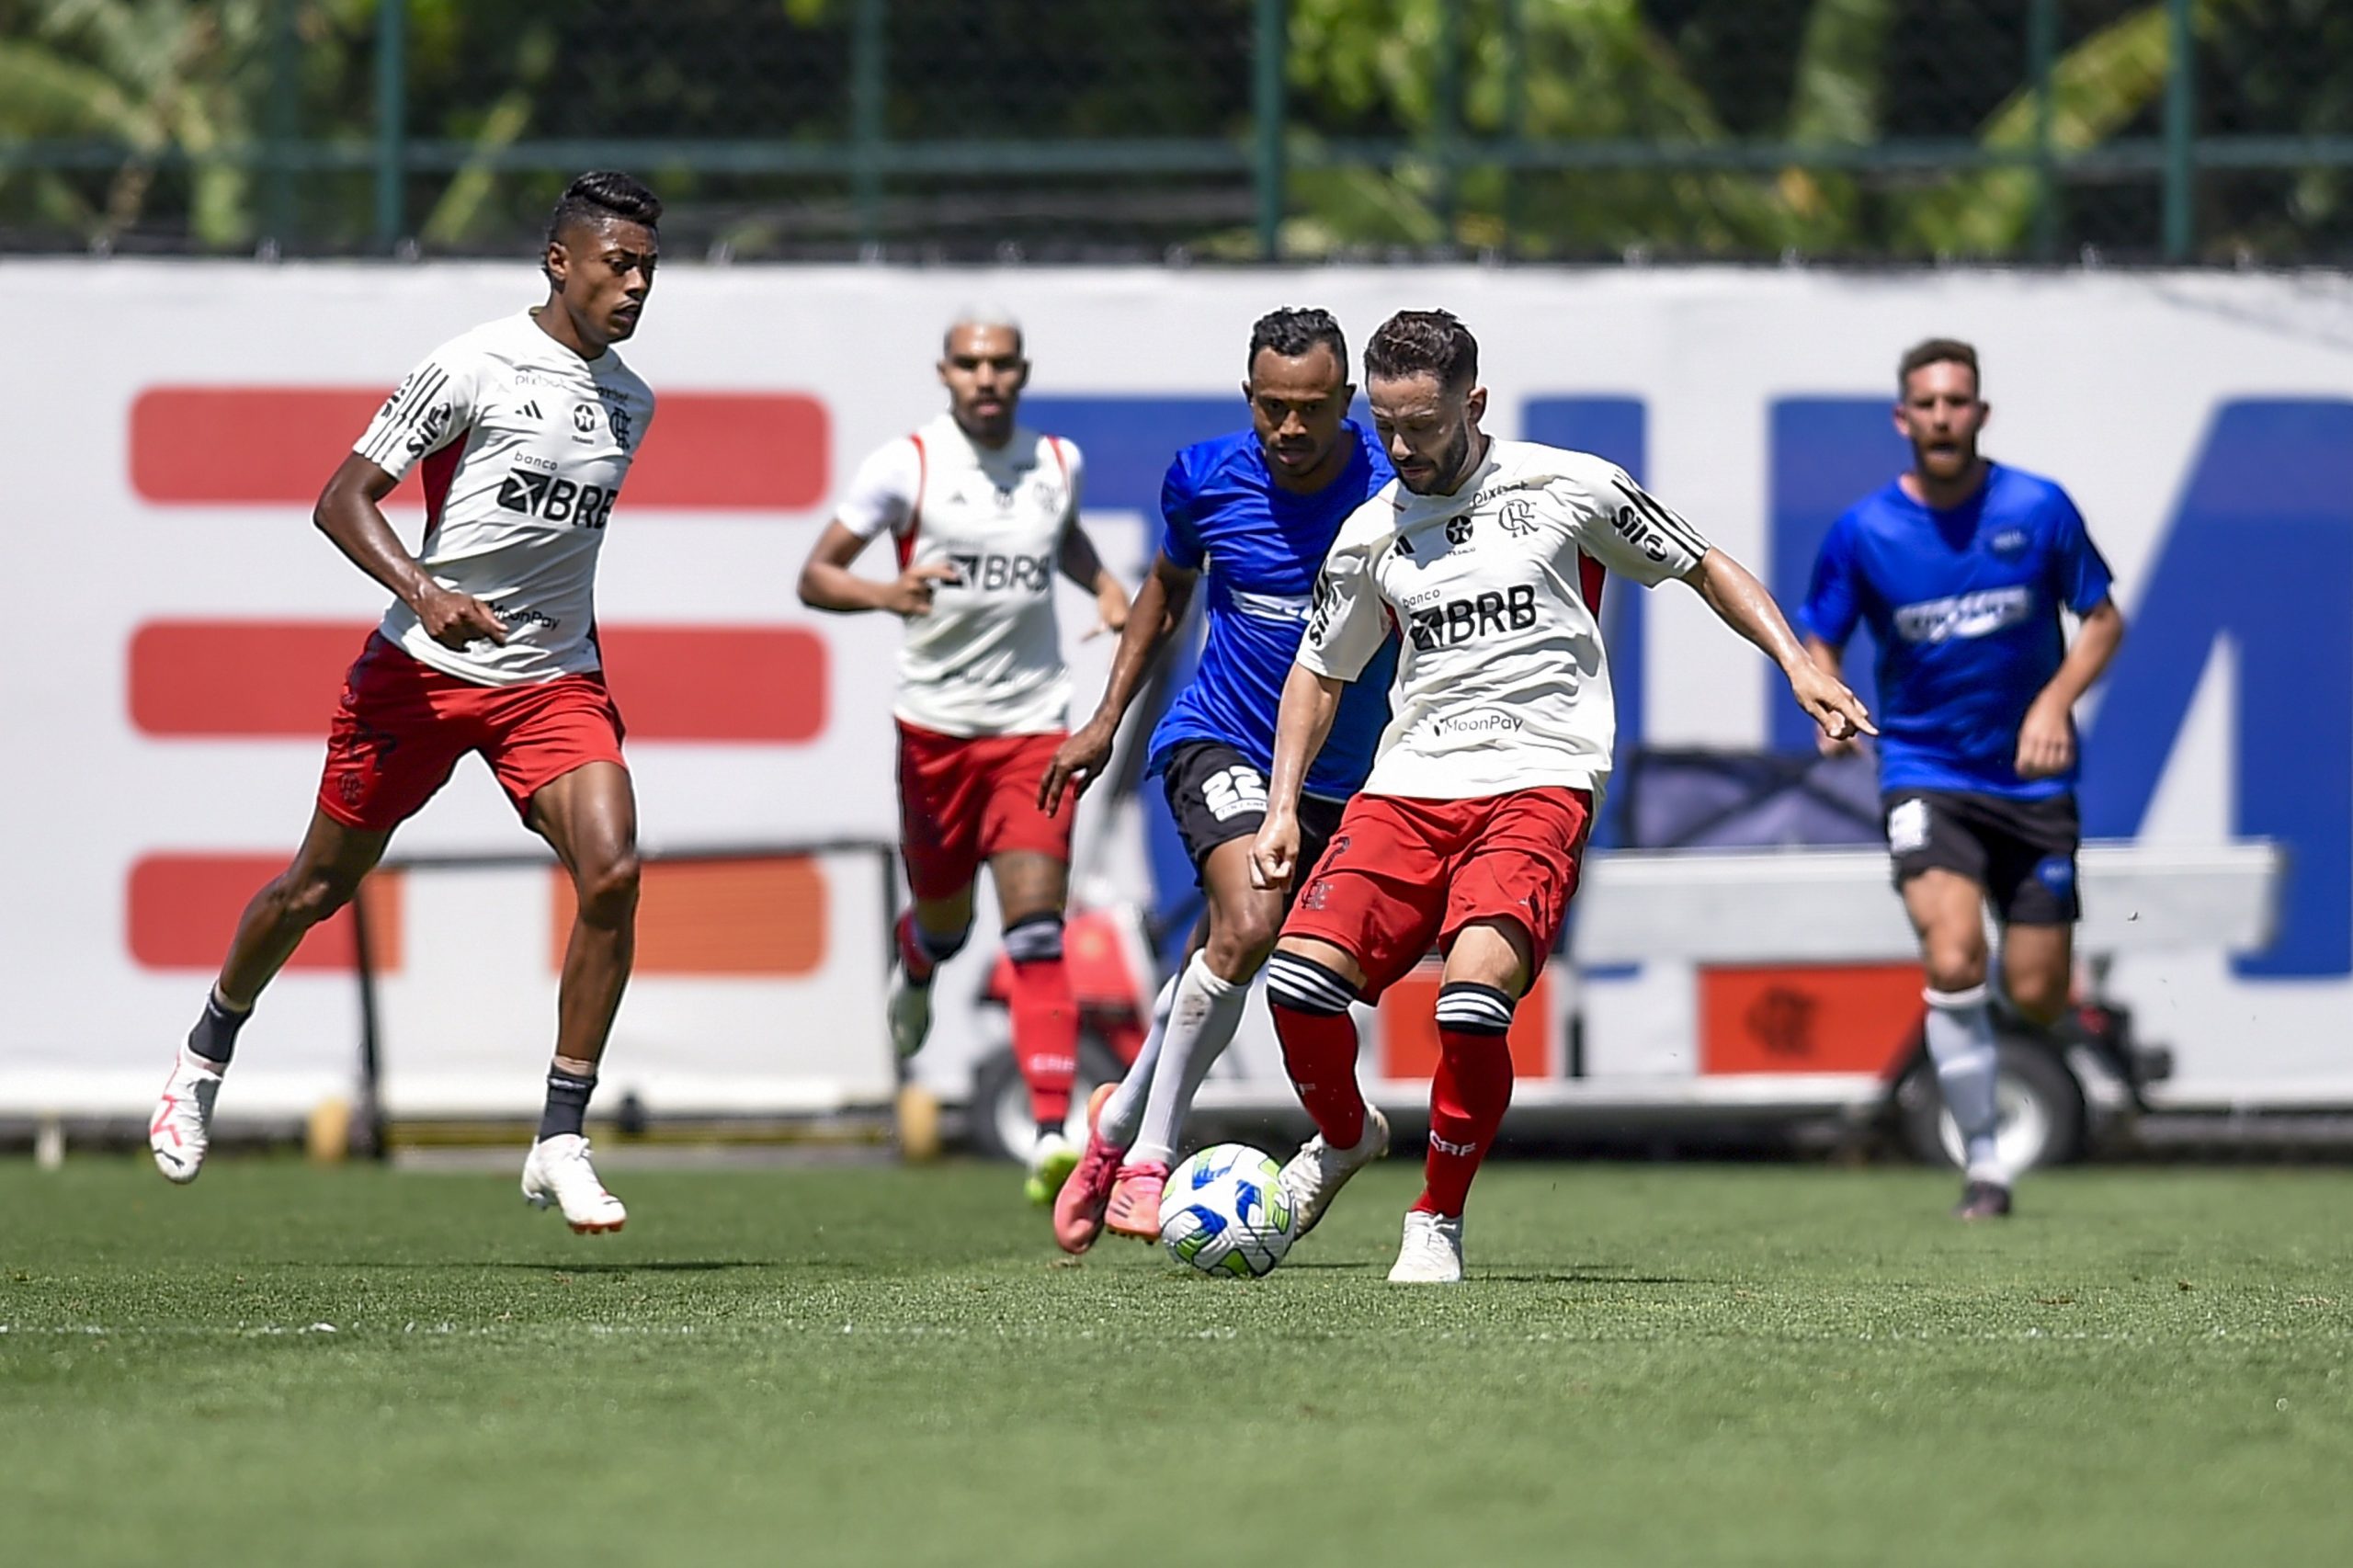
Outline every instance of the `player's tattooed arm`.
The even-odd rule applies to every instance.
[[[1302,664],[1294,664],[1286,680],[1279,705],[1267,812],[1251,851],[1251,877],[1255,887],[1279,891],[1286,888],[1297,871],[1301,835],[1296,808],[1308,766],[1320,751],[1332,728],[1347,681],[1320,674]]]
[[[882,610],[908,619],[930,614],[936,585],[957,577],[954,566],[938,562],[912,565],[890,580],[879,581],[859,576],[848,568],[870,541],[836,519],[828,524],[804,563],[797,584],[800,602],[817,609],[839,613],[857,613]]]
[[[1847,740],[1859,733],[1878,733],[1865,707],[1834,671],[1824,668],[1800,643],[1772,596],[1745,567],[1720,550],[1711,548],[1684,576],[1720,619],[1777,662],[1788,679],[1794,698],[1826,735],[1835,740]]]
[[[2058,670],[2030,705],[2022,722],[2015,765],[2023,778],[2051,777],[2064,773],[2075,761],[2076,746],[2073,711],[2075,704],[2109,665],[2124,638],[2125,619],[2112,597],[2104,600],[2085,615]]]
[[[444,587],[404,549],[381,506],[398,481],[373,461],[355,452],[347,456],[323,490],[313,514],[314,524],[350,560],[413,610],[427,635],[441,645],[459,651],[483,640],[504,644],[508,628],[490,606],[471,596]]]
[[[1050,815],[1056,812],[1066,790],[1085,790],[1108,766],[1119,728],[1166,642],[1184,619],[1199,574],[1177,566],[1163,553],[1146,575],[1129,611],[1113,660],[1105,693],[1093,716],[1060,746],[1040,785],[1039,803]]]
[[[1089,639],[1107,632],[1115,635],[1121,634],[1130,619],[1130,604],[1124,585],[1103,563],[1090,538],[1074,517],[1064,530],[1057,562],[1065,577],[1096,596],[1099,624],[1086,635]]]

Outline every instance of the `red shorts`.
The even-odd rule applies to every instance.
[[[457,761],[468,752],[480,752],[517,811],[525,815],[535,792],[563,775],[592,762],[622,763],[622,723],[601,673],[571,675],[525,685],[486,687],[434,669],[376,634],[347,674],[339,709],[331,727],[318,806],[334,820],[361,831],[388,832],[416,812],[447,781]]]
[[[1057,814],[1050,817],[1036,804],[1040,782],[1067,732],[967,738],[943,734],[899,722],[899,774],[903,845],[911,889],[919,901],[950,897],[971,885],[983,860],[1001,852],[1034,852],[1069,862],[1075,797],[1067,794]]]
[[[1508,917],[1527,930],[1539,970],[1551,951],[1576,883],[1593,809],[1589,791],[1549,787],[1455,801],[1359,794],[1351,801],[1331,842],[1283,926],[1283,935],[1321,939],[1347,951],[1367,976],[1364,995],[1372,1000],[1436,947],[1445,949],[1466,924],[1484,918]]]

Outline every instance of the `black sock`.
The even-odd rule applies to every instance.
[[[1040,1139],[1050,1136],[1063,1136],[1065,1131],[1065,1123],[1058,1119],[1050,1120],[1041,1119],[1037,1124],[1038,1134]]]
[[[545,1106],[537,1136],[540,1140],[563,1134],[580,1135],[583,1131],[585,1111],[597,1081],[594,1075],[581,1077],[558,1070],[550,1070]]]
[[[223,1006],[216,994],[208,993],[204,1011],[187,1040],[190,1052],[224,1068],[233,1057],[237,1033],[250,1017],[250,1012],[234,1012]]]

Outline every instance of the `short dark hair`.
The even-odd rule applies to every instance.
[[[546,244],[556,244],[563,231],[569,225],[616,217],[655,228],[663,211],[663,204],[648,187],[624,172],[598,171],[581,174],[570,183],[551,210],[546,232]]]
[[[1905,351],[1899,363],[1898,390],[1900,399],[1907,394],[1909,375],[1919,369],[1938,363],[1956,363],[1967,367],[1979,393],[1982,397],[1982,376],[1977,351],[1971,344],[1955,338],[1935,337],[1920,342]]]
[[[1443,389],[1456,392],[1475,385],[1478,374],[1478,348],[1474,336],[1454,315],[1445,311],[1406,312],[1396,312],[1375,332],[1366,347],[1364,363],[1367,379],[1391,380],[1423,374],[1434,375]]]
[[[1245,370],[1254,369],[1256,355],[1265,349],[1285,358],[1298,358],[1320,343],[1330,348],[1345,377],[1349,366],[1348,349],[1342,328],[1333,314],[1322,309],[1285,307],[1267,313],[1254,324]]]

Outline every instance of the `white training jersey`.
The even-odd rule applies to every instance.
[[[484,686],[522,684],[600,669],[592,592],[597,553],[624,478],[654,415],[653,392],[611,348],[586,361],[543,332],[528,312],[479,326],[435,350],[387,401],[353,449],[397,479],[422,462],[427,529],[417,560],[438,583],[489,604],[509,629],[505,645],[481,639],[455,651],[430,639],[408,606],[396,600],[382,617],[381,631],[424,665]]]
[[[896,543],[900,568],[939,562],[954,568],[955,576],[937,582],[930,614],[906,620],[895,714],[911,725],[959,737],[1048,733],[1066,727],[1071,683],[1062,653],[1052,596],[1063,536],[1077,516],[1082,475],[1081,455],[1073,442],[1018,427],[1001,449],[977,444],[947,414],[876,450],[861,464],[835,516],[862,540],[889,531]]]
[[[1651,585],[1689,571],[1709,550],[1699,534],[1602,458],[1539,445],[1494,440],[1476,472],[1452,495],[1417,495],[1393,480],[1344,522],[1317,582],[1298,662],[1319,676],[1352,681],[1395,627],[1404,631],[1392,694],[1392,713],[1364,789],[1370,794],[1425,799],[1472,799],[1552,785],[1601,790],[1610,768],[1615,732],[1614,701],[1597,615],[1606,571]]]

